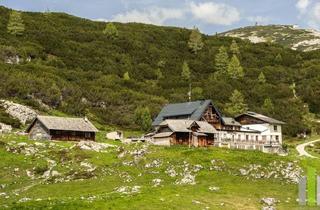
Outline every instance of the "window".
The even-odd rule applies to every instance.
[[[258,135],[256,135],[256,141],[258,141]]]
[[[279,142],[279,136],[277,134],[275,137],[277,142]]]
[[[91,133],[85,133],[85,138],[91,138]]]
[[[249,135],[246,135],[246,139],[248,142],[249,138]]]
[[[278,131],[278,129],[277,125],[274,125],[274,131]]]
[[[263,135],[262,138],[263,141],[266,141],[267,139],[266,135]]]

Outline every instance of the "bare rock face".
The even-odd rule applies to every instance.
[[[90,141],[81,141],[75,145],[71,147],[71,149],[75,147],[77,147],[83,150],[90,150],[94,151],[99,152],[108,148],[115,147],[114,145],[109,144],[105,143],[101,143]]]
[[[0,133],[10,133],[12,130],[12,126],[8,125],[5,124],[0,122]]]
[[[7,113],[14,118],[18,119],[23,125],[27,124],[25,123],[32,120],[37,116],[37,112],[29,107],[19,104],[9,101],[4,100],[0,100],[0,107],[4,108]]]

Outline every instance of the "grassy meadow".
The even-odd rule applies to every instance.
[[[307,166],[312,166],[320,172],[320,160],[297,157],[294,150],[290,155],[285,157],[253,151],[232,150],[219,148],[190,148],[177,146],[166,148],[142,144],[123,145],[119,142],[106,140],[101,133],[98,137],[98,142],[104,142],[114,146],[99,152],[78,149],[73,142],[37,142],[28,140],[26,136],[6,135],[0,136],[0,209],[149,209],[262,209],[261,198],[272,197],[278,200],[276,209],[317,209],[313,207],[299,207],[296,200],[298,192],[297,184],[293,183],[291,179],[282,175],[281,171],[292,168],[293,172],[301,168],[301,174],[305,174]],[[50,170],[58,173],[45,178],[45,173]],[[239,173],[243,169],[249,171],[251,167],[251,172],[246,175]]]

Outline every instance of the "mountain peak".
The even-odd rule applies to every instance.
[[[275,43],[290,48],[294,50],[305,51],[311,51],[320,49],[320,31],[313,29],[303,29],[296,25],[259,25],[255,26],[251,26],[240,28],[225,32],[220,34],[222,36],[235,37],[251,41],[252,43],[269,42]]]

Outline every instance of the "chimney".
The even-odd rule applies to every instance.
[[[87,124],[88,120],[88,119],[85,115],[84,119]]]

